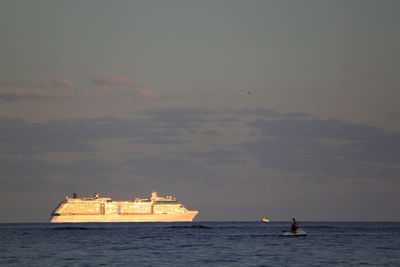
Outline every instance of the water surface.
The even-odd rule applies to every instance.
[[[0,224],[0,265],[15,266],[160,266],[361,266],[399,266],[400,258],[400,223],[396,222],[302,222],[300,226],[310,235],[303,237],[282,237],[278,235],[290,226],[290,222],[194,222],[192,223],[106,223],[60,224],[39,223],[31,224]]]

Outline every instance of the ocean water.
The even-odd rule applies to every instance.
[[[290,222],[193,222],[191,223],[107,223],[61,224],[38,223],[32,224],[0,224],[0,266],[7,266],[363,266],[400,266],[400,222],[301,222],[300,225],[309,235],[305,237],[282,237],[278,234],[290,227]]]

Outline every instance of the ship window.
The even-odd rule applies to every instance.
[[[156,201],[155,204],[167,204],[172,205],[173,204],[177,204],[177,201]]]

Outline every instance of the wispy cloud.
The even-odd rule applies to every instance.
[[[55,86],[67,88],[73,87],[73,83],[63,78],[59,77],[47,82],[29,79],[13,80],[0,80],[0,100],[7,101],[32,100],[48,100],[61,99],[67,96],[72,96],[71,92],[55,91],[50,89]]]
[[[63,87],[70,88],[74,87],[74,84],[71,82],[63,78],[59,77],[56,78],[52,80],[51,79],[51,84],[57,86]]]
[[[133,101],[153,99],[158,97],[146,87],[143,83],[125,78],[126,77],[115,75],[101,75],[103,76],[98,76],[93,79],[93,83],[97,86],[87,93],[87,97],[92,97],[96,99],[106,99],[104,100],[112,99],[121,100],[121,99]]]
[[[42,87],[46,86],[47,83],[45,82],[29,79],[23,79],[21,80],[0,80],[0,87],[8,87],[6,88],[21,87],[26,88],[26,87],[30,88],[35,87]]]
[[[42,81],[30,79],[12,80],[0,80],[0,87],[13,88],[36,88],[40,89],[47,88],[51,88],[52,86],[56,86],[69,88],[74,87],[74,84],[70,81],[64,78],[60,77],[55,77],[57,78],[52,79],[49,81]]]
[[[0,80],[0,101],[38,100],[48,100],[63,99],[63,97],[67,96],[73,99],[83,98],[87,100],[110,100],[134,102],[154,99],[159,98],[142,83],[127,79],[122,76],[103,75],[94,78],[93,83],[97,86],[91,89],[72,91],[66,89],[77,87],[73,82],[61,77],[54,78],[47,82],[28,79],[14,80]],[[57,87],[57,90],[53,90]]]
[[[68,95],[61,92],[52,92],[39,89],[21,88],[10,88],[12,89],[2,88],[4,89],[0,89],[0,100],[7,101],[29,100],[50,99],[60,99],[64,97],[69,96]]]
[[[101,86],[120,85],[128,85],[132,87],[143,88],[146,86],[144,84],[137,81],[126,79],[125,77],[117,75],[101,75],[103,76],[98,76],[93,79],[94,84]]]

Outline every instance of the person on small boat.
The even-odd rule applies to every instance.
[[[297,229],[299,229],[299,226],[296,220],[294,219],[296,218],[293,218],[291,224],[291,232],[296,233]]]

